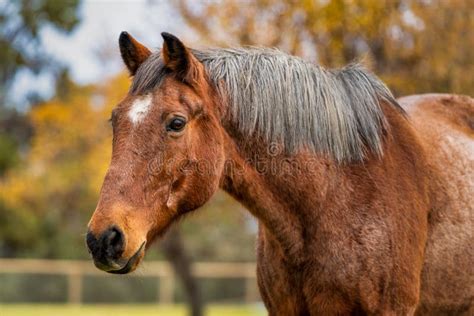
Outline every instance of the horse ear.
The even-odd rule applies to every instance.
[[[119,45],[122,58],[129,71],[132,76],[134,75],[141,64],[151,55],[151,51],[143,45],[134,39],[131,35],[126,32],[121,32],[119,39]]]
[[[162,56],[166,67],[176,74],[178,79],[191,84],[197,82],[199,76],[202,75],[202,65],[194,56],[190,51],[178,38],[171,34],[165,32],[161,33],[164,40],[162,51]]]

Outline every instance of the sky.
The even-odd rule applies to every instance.
[[[148,1],[102,0],[84,1],[80,10],[82,22],[71,35],[63,35],[51,29],[44,30],[43,38],[44,44],[50,53],[68,64],[71,68],[73,79],[79,83],[89,83],[98,80],[103,74],[106,66],[105,72],[119,70],[122,65],[114,62],[119,60],[118,39],[120,32],[127,31],[141,42],[150,47],[156,47],[161,46],[160,32],[173,28],[171,21],[171,8],[167,5],[167,1],[156,1],[152,5]],[[98,53],[102,50],[114,60],[108,61],[113,65],[108,65],[98,58]]]
[[[81,22],[72,33],[66,34],[61,33],[51,27],[44,28],[41,33],[42,42],[48,53],[60,62],[68,66],[73,80],[80,84],[85,84],[99,82],[125,69],[120,58],[118,39],[120,32],[127,31],[138,40],[150,48],[156,49],[161,46],[162,41],[160,33],[166,31],[179,36],[182,32],[182,23],[179,23],[180,18],[172,9],[166,0],[157,0],[153,1],[145,0],[88,0],[81,3],[80,12]],[[23,91],[32,90],[40,92],[42,96],[47,97],[51,96],[53,92],[53,82],[50,76],[45,74],[35,77],[25,72],[19,74],[12,88],[13,99],[22,105]]]

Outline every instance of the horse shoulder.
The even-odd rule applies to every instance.
[[[474,308],[472,304],[474,277],[474,269],[472,265],[474,254],[472,247],[474,236],[472,229],[474,225],[474,99],[469,97],[445,94],[431,94],[400,98],[399,102],[407,110],[409,117],[424,146],[432,172],[430,179],[432,203],[433,205],[429,217],[429,231],[425,254],[425,261],[422,276],[422,285],[420,314],[444,312],[456,315],[465,309]]]

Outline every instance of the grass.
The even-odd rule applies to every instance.
[[[79,305],[81,306],[59,304],[55,305],[37,304],[4,304],[0,306],[0,315],[3,316],[67,316],[106,316],[153,316],[187,316],[187,311],[185,306],[179,305]],[[262,316],[267,314],[262,305],[209,305],[206,310],[205,316]]]

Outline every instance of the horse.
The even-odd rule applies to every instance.
[[[101,189],[98,204],[88,225],[86,244],[97,268],[110,273],[125,274],[135,270],[151,243],[166,232],[172,223],[206,203],[218,189],[223,189],[244,206],[258,220],[257,263],[257,282],[262,299],[270,315],[474,315],[474,225],[474,100],[468,96],[445,94],[429,94],[404,97],[396,100],[383,82],[361,65],[352,64],[340,69],[328,69],[275,49],[253,47],[192,49],[172,34],[162,32],[164,42],[161,50],[153,52],[124,31],[119,38],[121,56],[132,78],[129,92],[112,112],[112,158]]]

